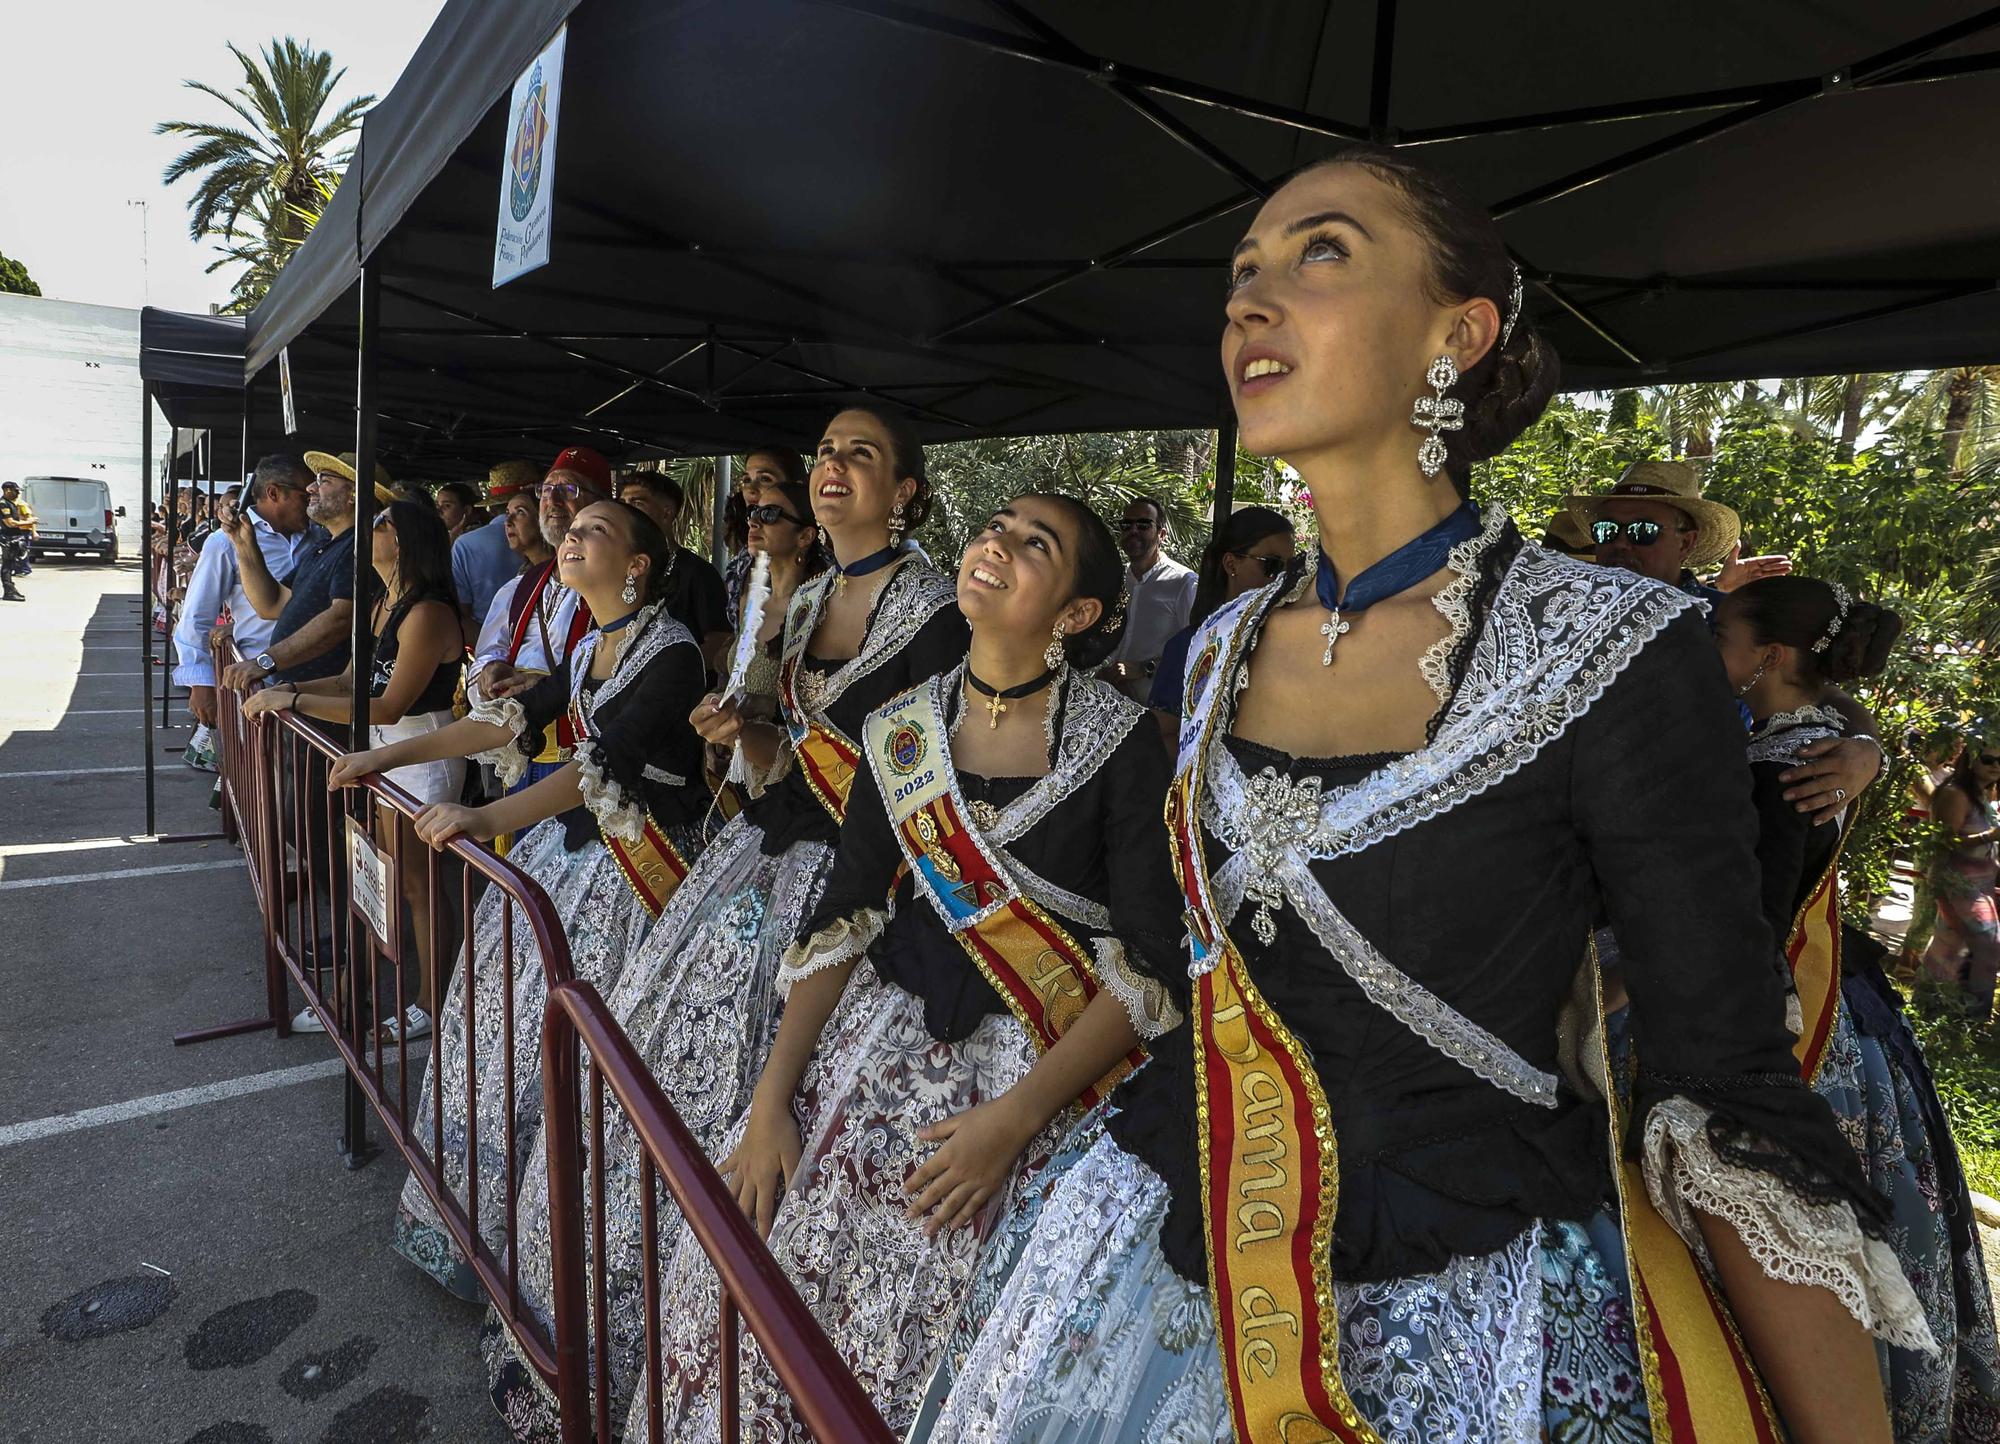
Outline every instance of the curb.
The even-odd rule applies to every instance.
[[[2000,1202],[1978,1191],[1971,1191],[1970,1196],[1974,1215],[1980,1224],[1992,1228],[2000,1228]]]

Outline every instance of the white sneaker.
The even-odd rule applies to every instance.
[[[326,1032],[326,1028],[311,1005],[307,1005],[296,1014],[291,1021],[290,1027],[293,1032],[322,1034]]]
[[[429,1035],[431,1031],[430,1018],[419,1004],[412,1004],[407,1007],[399,1018],[391,1018],[383,1024],[383,1035],[387,1041],[400,1043],[420,1039]]]

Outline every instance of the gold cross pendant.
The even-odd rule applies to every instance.
[[[1341,618],[1337,611],[1331,613],[1327,621],[1323,623],[1320,632],[1328,640],[1322,659],[1322,667],[1330,667],[1333,660],[1335,646],[1339,637],[1350,631],[1352,625]]]
[[[989,723],[989,730],[997,730],[998,716],[1008,710],[1007,704],[997,695],[983,697],[984,704],[988,713]]]

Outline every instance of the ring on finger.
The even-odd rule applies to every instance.
[[[1837,802],[1845,802],[1847,795],[1846,790],[1841,787],[1834,788],[1834,797]]]

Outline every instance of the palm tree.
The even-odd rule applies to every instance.
[[[215,236],[224,242],[225,259],[248,259],[230,254],[230,247],[255,253],[260,245],[275,253],[262,258],[272,276],[305,234],[354,152],[340,143],[355,132],[374,95],[356,98],[325,114],[346,69],[335,70],[331,54],[288,38],[272,41],[256,61],[232,44],[229,48],[243,69],[243,83],[232,95],[202,81],[186,80],[184,84],[225,104],[243,125],[188,121],[160,122],[155,133],[189,137],[195,142],[165,169],[164,183],[200,176],[189,204],[191,237]]]
[[[1968,467],[2000,446],[2000,365],[1954,367],[1931,372],[1903,408],[1898,419],[1941,432],[1951,452],[1953,476],[1962,476]]]

